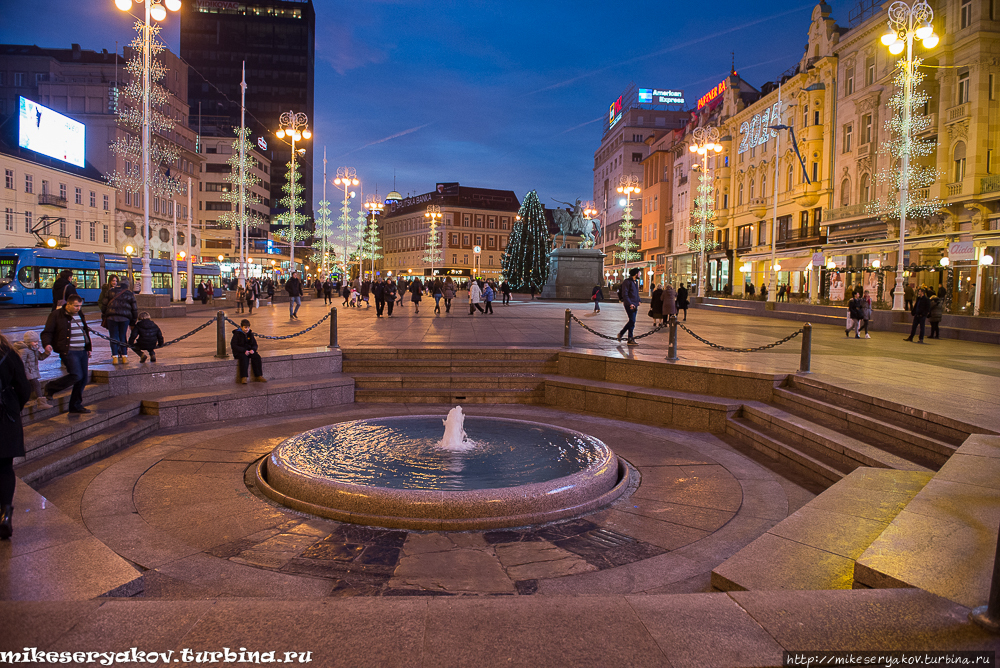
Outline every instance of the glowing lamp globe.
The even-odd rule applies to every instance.
[[[131,9],[132,5],[132,0],[115,0],[115,4],[117,8],[123,11],[127,11]]]
[[[931,49],[938,45],[939,41],[939,37],[933,33],[923,40],[923,46],[928,49]]]
[[[980,266],[989,266],[993,264],[994,258],[990,255],[987,254],[982,256],[979,261]]]
[[[134,247],[130,245],[129,245],[124,248],[126,255],[130,255],[134,253],[135,251]]]
[[[929,37],[934,32],[931,24],[927,21],[926,21],[920,25],[915,32],[917,39],[923,40]]]
[[[780,272],[781,270],[781,266],[779,263],[775,263],[774,265],[774,269],[776,272]]]
[[[890,28],[886,33],[881,36],[881,41],[884,46],[889,46],[898,40],[898,37],[896,32]]]
[[[893,55],[897,55],[901,53],[905,48],[905,44],[902,40],[898,40],[889,46],[889,52]]]
[[[312,135],[311,131],[307,129],[302,132],[302,137],[306,139],[310,139]]]
[[[276,136],[280,139],[285,137],[285,133],[284,129],[280,129],[276,132]]]
[[[166,0],[165,4],[168,10],[177,12],[181,6],[181,0]]]
[[[717,144],[714,147],[714,151],[717,153],[721,153],[723,149],[723,148],[721,145]]]
[[[833,270],[837,267],[836,266],[835,262],[831,260],[827,263],[826,268],[829,270]]]
[[[161,4],[155,4],[150,7],[150,17],[156,21],[163,21],[166,17],[167,11],[165,7]]]
[[[47,243],[48,247],[53,248],[57,247],[57,240],[54,238],[48,238]]]
[[[698,151],[698,147],[695,145],[693,144],[689,146],[689,150],[693,153]]]
[[[948,267],[950,264],[950,258],[948,257],[942,257],[939,261],[940,266],[944,267]]]
[[[879,269],[881,265],[881,264],[880,260],[876,259],[877,260],[872,261],[871,266],[875,269]]]

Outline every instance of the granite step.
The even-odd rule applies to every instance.
[[[937,469],[955,452],[958,446],[897,424],[893,420],[874,418],[862,412],[852,410],[824,401],[809,396],[788,388],[775,388],[774,403],[789,412],[840,432],[854,436],[880,448],[911,460],[927,468]]]
[[[103,399],[86,405],[91,412],[87,414],[62,413],[27,425],[24,429],[26,456],[25,461],[32,461],[50,454],[87,438],[103,430],[136,417],[140,412],[140,402],[138,398],[123,396]]]
[[[55,416],[66,412],[69,407],[69,400],[72,392],[72,388],[56,393],[50,401],[52,408],[40,409],[34,407],[34,400],[21,411],[22,425],[29,425]],[[107,385],[91,383],[85,387],[83,395],[85,405],[105,399],[110,395]]]
[[[463,404],[480,403],[511,404],[544,404],[546,392],[542,389],[497,389],[442,387],[430,387],[426,388],[390,389],[355,389],[355,401],[361,403],[430,403]]]
[[[811,448],[825,452],[829,456],[852,467],[861,466],[907,470],[931,470],[912,459],[880,448],[824,426],[815,421],[789,412],[777,407],[757,402],[745,402],[741,415],[746,420],[774,431],[785,440],[808,444]]]
[[[497,389],[544,389],[544,376],[538,374],[509,372],[497,373],[474,373],[396,372],[394,373],[350,373],[355,381],[356,390],[369,389],[407,389],[420,390],[428,388]]]
[[[58,450],[38,459],[34,459],[19,466],[15,470],[16,475],[29,485],[40,485],[59,476],[77,469],[135,443],[159,428],[159,419],[151,416],[137,416],[108,427],[83,440]]]
[[[808,478],[826,486],[837,482],[858,467],[832,457],[828,452],[811,446],[796,439],[790,439],[785,435],[742,417],[732,416],[726,420],[726,435],[735,438],[738,443],[745,445],[773,459],[780,460]]]
[[[858,468],[712,570],[711,583],[715,588],[725,591],[761,590],[824,590],[856,588],[855,561],[877,540],[895,518],[932,478],[933,473],[869,468]]]
[[[344,348],[343,352],[345,360],[455,360],[509,360],[558,361],[559,351],[551,348],[520,348],[474,347],[464,348],[449,346],[440,348],[404,348],[398,349],[376,348]]]
[[[344,373],[373,372],[399,373],[404,372],[442,373],[507,373],[511,372],[530,373],[555,373],[559,370],[557,362],[534,360],[457,359],[453,360],[395,359],[363,359],[345,358],[343,364]]]

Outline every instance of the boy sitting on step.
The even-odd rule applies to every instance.
[[[164,340],[160,328],[151,320],[148,312],[143,311],[138,314],[138,319],[132,329],[128,344],[139,355],[141,364],[147,361],[146,351],[148,352],[150,361],[155,363],[156,359],[154,349],[163,346]]]
[[[231,340],[231,348],[234,358],[238,361],[239,373],[238,383],[247,384],[248,371],[251,366],[256,382],[267,382],[262,373],[262,360],[258,352],[258,346],[249,320],[243,318],[239,329],[234,329]]]

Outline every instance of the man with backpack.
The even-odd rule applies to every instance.
[[[640,268],[636,267],[629,271],[629,277],[624,280],[619,288],[618,296],[624,307],[628,318],[628,322],[619,333],[617,339],[620,343],[624,334],[628,333],[627,345],[632,346],[638,345],[634,337],[634,330],[637,312],[640,301],[639,296],[639,289],[635,277],[640,273]]]

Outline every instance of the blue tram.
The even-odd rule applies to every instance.
[[[111,275],[128,276],[131,270],[134,281],[138,279],[142,263],[141,258],[130,258],[126,255],[37,248],[0,248],[0,305],[52,305],[52,286],[62,269],[71,269],[78,293],[89,303],[95,303],[100,295],[101,288]],[[151,259],[151,266],[154,294],[172,294],[172,272],[170,259]],[[218,286],[220,271],[217,264],[194,264],[195,281],[210,280]],[[186,261],[178,264],[182,298],[186,297],[187,280]]]

